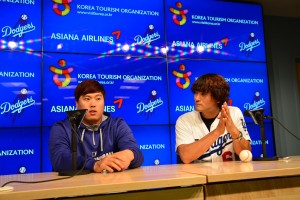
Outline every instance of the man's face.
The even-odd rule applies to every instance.
[[[195,110],[197,110],[199,112],[210,114],[210,113],[214,113],[218,112],[219,109],[216,101],[212,98],[211,93],[203,94],[201,92],[197,92],[194,94]]]
[[[91,93],[84,95],[81,96],[76,104],[77,109],[88,109],[84,119],[83,118],[83,123],[90,125],[98,124],[102,121],[102,117],[104,110],[104,98],[101,92],[96,92],[98,93]]]

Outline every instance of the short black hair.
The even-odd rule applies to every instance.
[[[77,103],[80,97],[80,96],[85,95],[89,93],[92,93],[101,92],[105,100],[105,90],[102,84],[95,80],[85,80],[83,81],[77,85],[76,90],[75,88],[74,95]]]

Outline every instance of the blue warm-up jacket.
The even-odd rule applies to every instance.
[[[144,157],[136,141],[130,128],[122,118],[115,118],[108,116],[95,131],[88,128],[82,122],[77,130],[77,169],[80,169],[84,165],[85,159],[84,147],[86,150],[86,162],[85,169],[92,171],[95,162],[108,155],[127,149],[131,150],[134,154],[134,160],[130,163],[129,168],[135,168],[141,166],[144,160]],[[50,132],[49,147],[50,158],[53,170],[59,172],[68,170],[72,170],[72,146],[71,142],[72,136],[71,126],[68,119],[66,119],[58,122],[53,125]]]

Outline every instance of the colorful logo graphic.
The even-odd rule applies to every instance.
[[[179,88],[184,89],[188,88],[190,84],[190,79],[189,77],[191,76],[192,72],[190,71],[183,73],[179,72],[175,70],[172,71],[172,72],[175,77],[177,77],[176,80],[176,84]],[[185,65],[181,64],[179,66],[179,70],[183,72],[186,70],[186,69]],[[181,83],[182,78],[185,82],[183,83]]]
[[[241,42],[239,45],[240,51],[244,51],[246,52],[248,56],[253,52],[253,50],[259,46],[260,46],[260,41],[257,39],[256,38],[254,33],[252,33],[254,32],[250,33],[247,41],[245,42]]]
[[[3,102],[0,106],[0,114],[5,114],[5,116],[7,116],[12,117],[12,121],[15,122],[15,120],[23,114],[25,108],[27,108],[35,104],[35,100],[31,97],[33,96],[28,97],[28,91],[26,88],[22,88],[14,100],[13,103],[7,102]]]
[[[156,90],[152,90],[146,102],[146,103],[141,102],[137,104],[136,108],[138,109],[137,113],[144,113],[147,117],[147,121],[149,118],[158,107],[162,106],[164,102],[163,101],[159,96],[158,98],[157,92]]]
[[[51,0],[54,2],[53,7],[53,9],[56,14],[60,16],[65,16],[69,13],[71,9],[69,4],[73,1],[71,0]],[[61,8],[63,9],[60,9]]]
[[[173,19],[174,23],[180,26],[184,25],[185,24],[187,20],[186,19],[186,15],[188,12],[188,10],[186,9],[182,10],[178,10],[171,7],[170,10],[173,14]],[[182,4],[181,2],[177,2],[176,5],[176,7],[180,9],[182,8]],[[178,20],[178,18],[181,18],[181,20]]]
[[[52,71],[54,73],[53,78],[53,80],[56,85],[60,87],[64,87],[68,86],[71,81],[71,78],[70,73],[73,72],[74,68],[72,67],[70,67],[65,69],[61,69],[57,68],[54,66],[50,66],[50,71]],[[58,64],[61,68],[65,68],[67,63],[64,59],[60,59],[59,61],[58,59]],[[61,75],[65,77],[61,79],[59,77]]]

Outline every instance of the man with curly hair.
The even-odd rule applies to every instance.
[[[225,161],[236,160],[237,155],[243,150],[250,150],[251,152],[250,138],[242,112],[238,107],[230,106],[227,104],[229,96],[230,86],[222,76],[218,74],[206,74],[197,78],[197,79],[193,84],[191,89],[194,95],[195,110],[184,114],[179,117],[176,122],[176,151],[179,156],[179,162],[188,163],[199,161]]]

